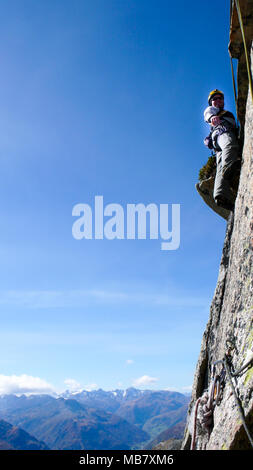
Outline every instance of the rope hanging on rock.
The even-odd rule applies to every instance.
[[[236,392],[232,379],[232,377],[227,359],[226,355],[223,362],[226,370],[226,372],[230,385],[232,389],[233,394],[236,401],[237,406],[242,422],[244,428],[248,438],[253,449],[253,440],[251,436],[247,425],[246,422],[242,406]],[[247,366],[253,362],[253,358],[246,364],[248,365],[243,366],[237,374],[246,368],[246,366]],[[235,376],[235,374],[232,375]]]
[[[247,68],[249,82],[249,86],[251,94],[252,102],[253,100],[253,86],[252,75],[250,67],[250,63],[247,46],[245,36],[244,26],[241,11],[240,4],[239,0],[235,0],[235,3],[237,11],[238,18],[242,36],[244,46],[245,56]]]
[[[236,84],[234,70],[233,64],[233,60],[231,54],[230,55],[230,60],[232,76],[233,89],[234,93],[234,97],[236,106],[236,111],[237,109],[237,97]],[[230,0],[230,23],[231,25],[232,17],[232,6],[233,0]],[[237,119],[238,121],[238,117],[237,115]],[[237,124],[238,126],[238,123]]]

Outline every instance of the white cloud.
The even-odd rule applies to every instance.
[[[97,384],[95,383],[89,383],[91,384],[88,384],[83,388],[87,391],[97,390],[99,388]]]
[[[182,391],[185,392],[191,392],[192,390],[192,385],[188,386],[186,386],[182,387]]]
[[[64,381],[64,382],[67,387],[68,390],[72,392],[78,391],[82,389],[82,388],[79,382],[78,382],[74,379],[69,378]]]
[[[146,291],[137,293],[129,290],[123,291],[118,290],[112,291],[101,289],[74,289],[72,290],[20,290],[13,290],[1,291],[0,300],[0,305],[9,305],[17,307],[21,306],[28,308],[49,308],[78,307],[91,302],[108,303],[146,303],[154,305],[173,307],[199,307],[203,308],[210,302],[209,298],[189,294],[182,291],[173,292],[173,294],[166,294],[159,292],[150,293]]]
[[[175,387],[171,387],[169,386],[164,389],[164,390],[173,392],[177,392],[185,394],[189,394],[192,390],[192,386]]]
[[[126,362],[127,365],[130,365],[134,363],[135,362],[131,359],[127,359]]]
[[[176,392],[180,392],[180,388],[178,387],[173,387],[169,386],[164,389],[166,391]]]
[[[0,375],[0,395],[9,394],[55,394],[55,390],[53,386],[44,380],[38,377],[29,376],[25,374],[19,376],[13,375],[10,376]]]
[[[36,309],[45,308],[50,308],[77,307],[82,306],[86,303],[94,302],[108,302],[106,303],[123,302],[129,300],[129,295],[123,292],[98,290],[93,289],[87,290],[80,290],[35,290],[31,291],[27,290],[15,290],[1,291],[0,304],[5,305],[9,305],[17,307],[19,306]]]
[[[151,377],[147,375],[144,375],[138,378],[133,381],[133,386],[137,387],[142,386],[150,385],[157,382],[160,379],[153,377]]]

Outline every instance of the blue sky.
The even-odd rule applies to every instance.
[[[0,33],[0,147],[1,169],[0,200],[1,209],[0,230],[0,302],[1,320],[0,343],[0,376],[6,381],[8,377],[38,377],[58,390],[65,389],[69,379],[83,387],[111,389],[135,386],[158,389],[171,388],[186,390],[192,383],[202,335],[208,318],[210,303],[215,288],[226,226],[225,221],[206,207],[195,190],[199,169],[210,155],[202,143],[208,129],[202,118],[209,91],[218,88],[224,90],[226,107],[234,112],[233,93],[229,57],[227,50],[229,38],[229,2],[181,2],[130,0],[43,0],[1,0]],[[160,240],[75,240],[72,236],[72,207],[78,203],[86,203],[93,207],[95,195],[103,195],[105,204],[162,203],[181,205],[181,245],[177,251],[160,251]]]

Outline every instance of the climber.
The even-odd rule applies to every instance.
[[[208,97],[208,102],[209,106],[204,110],[204,119],[211,127],[210,133],[204,140],[205,145],[209,148],[215,150],[216,156],[216,174],[213,193],[215,203],[219,206],[229,210],[233,210],[235,197],[231,187],[231,181],[240,168],[239,147],[237,133],[236,122],[234,116],[231,112],[224,110],[224,95],[222,91],[216,89],[211,91]]]

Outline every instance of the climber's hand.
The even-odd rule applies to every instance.
[[[221,124],[220,117],[218,116],[212,116],[211,119],[211,125],[215,127],[216,126],[220,124]]]

